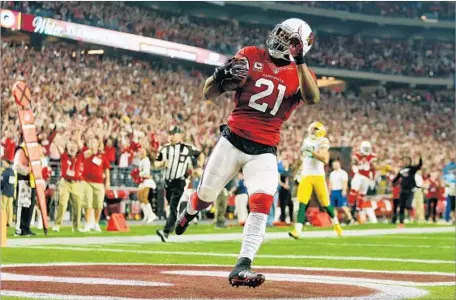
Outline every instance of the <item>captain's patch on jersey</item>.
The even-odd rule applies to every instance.
[[[253,67],[255,71],[257,71],[262,72],[263,70],[263,64],[259,62],[255,62],[254,65],[254,67]]]

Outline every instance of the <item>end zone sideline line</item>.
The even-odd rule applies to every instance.
[[[8,240],[8,246],[16,247],[48,245],[54,245],[58,244],[65,245],[78,245],[101,244],[130,243],[152,243],[154,242],[161,243],[161,239],[152,232],[151,235],[143,236],[99,236],[52,238],[12,239]],[[420,228],[386,229],[344,230],[344,237],[367,236],[406,234],[444,233],[454,233],[454,227],[424,227]],[[170,236],[170,242],[206,242],[237,241],[242,239],[242,233],[214,233],[210,234],[191,234],[179,236]],[[308,238],[338,238],[333,230],[325,230],[323,231],[308,231],[303,233],[301,237]],[[287,232],[271,232],[265,234],[265,240],[284,239],[289,239]]]
[[[455,264],[455,260],[432,260],[418,259],[396,258],[362,257],[364,256],[332,256],[324,255],[320,256],[316,255],[283,255],[259,254],[255,258],[293,259],[307,259],[330,260],[361,261],[399,262],[408,263],[437,264]],[[222,257],[238,257],[238,254],[230,253],[202,252],[169,251],[136,250],[105,248],[75,247],[42,246],[37,246],[33,248],[36,249],[63,250],[78,251],[89,251],[102,252],[125,253],[148,254],[173,255],[203,256]]]

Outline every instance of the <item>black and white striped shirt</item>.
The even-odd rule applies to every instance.
[[[186,176],[188,168],[192,165],[192,159],[196,158],[200,155],[201,151],[195,148],[194,146],[182,143],[175,144],[168,144],[164,146],[159,152],[157,157],[157,161],[167,161],[165,169],[165,180],[169,181],[177,179],[184,179]]]

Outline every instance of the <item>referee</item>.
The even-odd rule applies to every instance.
[[[182,142],[182,130],[178,127],[173,127],[169,132],[171,139],[171,143],[164,146],[159,152],[157,157],[155,167],[165,167],[165,184],[166,198],[169,204],[170,212],[163,230],[157,229],[156,234],[161,238],[162,242],[166,242],[170,233],[174,230],[175,224],[177,217],[177,212],[179,201],[184,191],[185,185],[185,180],[188,174],[188,169],[192,167],[196,164],[202,166],[204,158],[200,151],[193,146]]]

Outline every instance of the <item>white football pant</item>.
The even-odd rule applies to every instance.
[[[202,201],[210,203],[215,201],[219,194],[228,182],[242,169],[248,193],[250,196],[256,193],[260,193],[273,196],[277,191],[279,175],[276,156],[270,153],[255,155],[250,155],[242,152],[232,145],[225,137],[221,137],[210,156],[206,166],[201,180],[197,190],[198,196]]]

